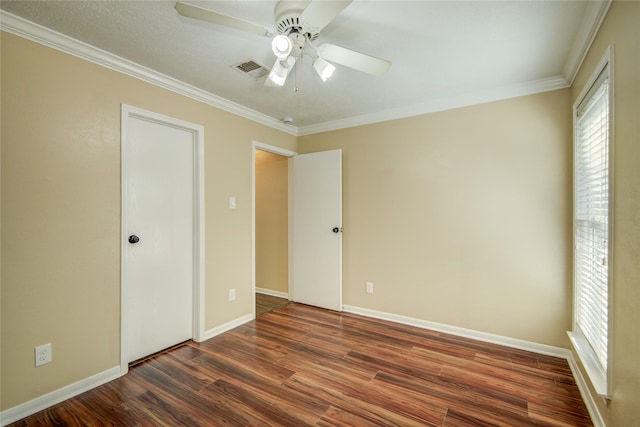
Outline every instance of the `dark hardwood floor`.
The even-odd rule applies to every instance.
[[[388,322],[291,303],[267,313],[253,321],[199,344],[191,342],[132,367],[127,375],[13,424],[17,426],[61,425],[174,426],[274,426],[278,425],[357,426],[588,426],[592,425],[569,368],[565,360]]]
[[[287,299],[268,295],[256,293],[256,316],[259,316],[289,303],[290,301]]]

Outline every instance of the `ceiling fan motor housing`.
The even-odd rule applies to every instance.
[[[324,81],[329,77],[320,59],[374,75],[382,75],[388,71],[392,62],[328,43],[323,43],[317,46],[310,43],[317,39],[320,31],[342,12],[353,0],[283,0],[279,0],[274,9],[274,17],[279,36],[272,39],[272,50],[278,58],[270,72],[265,85],[270,86],[282,86],[290,70],[302,56],[307,43],[319,58],[314,61],[314,67]],[[273,37],[273,31],[261,25],[194,5],[178,1],[175,5],[177,12],[183,16],[233,28],[262,36]]]
[[[280,0],[275,7],[274,14],[277,30],[279,34],[283,34],[291,37],[293,34],[301,34],[303,39],[302,49],[304,46],[304,37],[308,38],[311,41],[316,40],[319,34],[318,32],[312,33],[308,32],[303,26],[302,20],[299,18],[310,2],[309,1],[301,0]],[[294,42],[294,51],[295,51],[299,43],[292,36],[292,41]]]

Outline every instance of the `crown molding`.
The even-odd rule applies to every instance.
[[[564,74],[544,79],[471,92],[451,97],[431,100],[398,108],[301,127],[295,127],[231,101],[200,89],[85,43],[74,39],[4,11],[0,11],[0,21],[2,30],[135,78],[206,104],[295,136],[301,136],[410,117],[538,93],[570,87],[602,23],[613,0],[588,2],[578,34],[571,48],[563,69]]]
[[[610,7],[612,0],[604,0],[602,1],[593,1],[587,2],[587,6],[578,32],[570,50],[564,65],[563,74],[571,86],[591,46]]]
[[[365,125],[415,116],[480,104],[555,90],[570,87],[569,83],[564,76],[560,75],[554,77],[471,92],[457,96],[430,100],[425,102],[394,109],[390,109],[372,114],[357,116],[298,128],[298,135],[301,136]]]
[[[19,17],[10,13],[0,10],[0,28],[4,31],[48,47],[157,86],[206,104],[292,135],[297,136],[297,129],[293,126],[285,124],[278,120],[256,111],[205,91],[108,52]]]

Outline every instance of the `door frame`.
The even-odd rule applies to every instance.
[[[252,278],[252,318],[255,319],[256,315],[256,303],[255,299],[256,289],[256,238],[255,234],[256,228],[256,214],[255,210],[256,192],[256,150],[264,151],[283,156],[288,158],[289,165],[288,186],[287,192],[288,198],[288,271],[288,291],[289,299],[293,299],[293,290],[291,285],[292,253],[292,217],[291,213],[292,209],[291,187],[292,183],[291,172],[291,158],[299,153],[296,152],[256,141],[252,141],[252,178],[251,182],[252,194],[251,198],[252,250],[252,260],[251,264]]]
[[[193,208],[194,220],[193,240],[194,244],[193,282],[192,337],[195,341],[201,341],[204,336],[204,251],[205,247],[204,220],[204,127],[199,125],[124,104],[121,104],[121,234],[120,238],[121,258],[121,279],[120,348],[120,370],[122,376],[128,372],[127,351],[127,331],[128,285],[125,280],[126,274],[126,259],[128,252],[128,222],[126,205],[128,198],[129,168],[130,164],[126,154],[129,142],[127,141],[128,123],[131,118],[146,121],[183,130],[191,133],[194,151],[193,165],[194,177],[194,204]]]

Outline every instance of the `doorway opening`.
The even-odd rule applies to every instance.
[[[290,231],[289,220],[290,216],[289,179],[289,158],[296,153],[254,142],[253,184],[254,192],[253,198],[254,232],[254,315],[257,316],[288,303],[291,297],[289,287],[289,253]]]
[[[342,150],[330,150],[299,155],[293,152],[255,142],[253,146],[252,209],[252,234],[253,316],[256,312],[255,299],[256,291],[310,305],[342,312]],[[263,227],[258,200],[262,195],[259,187],[264,183],[257,166],[258,157],[275,154],[280,156],[279,161],[287,160],[286,222],[286,237],[280,237],[280,243],[287,242],[286,249],[272,249],[273,240],[266,239],[266,250],[259,243],[261,230],[270,231],[271,223]],[[286,279],[282,274],[275,284],[267,284],[263,271],[274,266],[268,259],[276,250],[287,270]],[[274,205],[275,197],[266,197],[266,205]],[[282,221],[285,214],[281,213],[278,220]],[[286,197],[281,190],[280,199]]]

